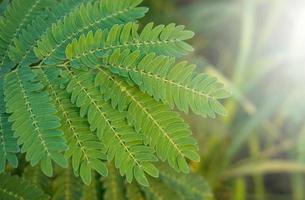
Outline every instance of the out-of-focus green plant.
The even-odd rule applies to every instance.
[[[305,152],[304,119],[305,75],[304,56],[299,55],[304,51],[304,41],[295,37],[295,26],[303,27],[299,24],[295,25],[295,15],[304,4],[300,1],[292,1],[280,0],[276,1],[258,0],[227,1],[223,0],[203,0],[181,1],[177,0],[170,5],[171,11],[174,6],[177,18],[186,24],[188,28],[196,30],[196,35],[193,41],[195,48],[200,50],[189,59],[195,60],[203,66],[202,70],[218,77],[232,92],[234,98],[226,102],[226,107],[229,111],[228,117],[214,121],[204,119],[194,116],[185,118],[190,122],[200,141],[202,159],[199,166],[194,165],[194,169],[203,175],[210,183],[218,199],[232,199],[236,200],[253,199],[257,200],[282,199],[288,199],[301,200],[305,198],[304,165]],[[161,18],[160,22],[166,21],[166,15],[158,16],[157,20]],[[154,6],[151,10],[158,12],[159,8]],[[156,6],[162,1],[154,0]]]

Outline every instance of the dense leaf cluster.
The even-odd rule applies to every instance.
[[[13,0],[0,20],[0,172],[4,171],[8,163],[16,169],[21,152],[25,154],[25,159],[32,166],[39,165],[42,172],[48,176],[53,176],[55,164],[68,169],[76,176],[80,176],[84,183],[89,184],[95,181],[95,172],[104,177],[108,176],[107,162],[114,162],[111,173],[119,173],[129,184],[135,179],[140,185],[128,185],[126,190],[127,196],[136,195],[138,190],[143,192],[148,196],[154,196],[161,187],[156,180],[148,177],[164,177],[167,187],[179,187],[179,183],[164,173],[164,169],[155,164],[158,160],[165,161],[177,172],[189,173],[188,161],[199,161],[198,148],[196,141],[192,136],[190,129],[177,112],[173,111],[174,106],[181,111],[187,112],[191,109],[194,113],[207,117],[215,117],[215,114],[226,115],[225,110],[219,101],[229,95],[215,78],[194,71],[195,66],[184,61],[176,63],[175,59],[192,51],[192,47],[184,41],[193,37],[192,32],[174,24],[154,26],[152,22],[140,29],[137,20],[147,12],[147,8],[138,6],[142,0],[98,0],[94,1],[64,0],[58,2],[51,0]],[[119,179],[114,175],[109,173],[109,179]],[[151,189],[143,188],[151,183]]]

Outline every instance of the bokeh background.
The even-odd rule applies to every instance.
[[[189,61],[198,65],[198,71],[205,72],[214,76],[221,80],[232,93],[232,97],[224,102],[228,112],[227,117],[212,119],[205,119],[192,114],[184,117],[191,125],[200,146],[201,160],[200,164],[192,163],[193,170],[208,181],[217,199],[234,200],[305,200],[305,62],[305,0],[284,0],[143,0],[145,4],[151,8],[143,22],[155,21],[159,24],[173,22],[186,25],[187,28],[194,31],[196,35],[190,43],[196,48],[193,54],[187,57]]]

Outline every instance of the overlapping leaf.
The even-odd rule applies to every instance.
[[[7,159],[15,168],[17,166],[17,162],[15,154],[19,151],[19,149],[13,136],[11,130],[10,125],[7,121],[7,114],[5,113],[3,97],[3,87],[4,77],[15,64],[10,60],[8,56],[9,50],[12,45],[15,38],[19,36],[22,31],[34,18],[39,16],[43,14],[44,9],[52,5],[55,2],[48,0],[30,0],[24,1],[20,0],[16,0],[9,4],[4,14],[0,19],[0,84],[0,103],[1,131],[1,143],[0,141],[2,147],[0,151],[0,170],[2,172]]]
[[[92,131],[97,131],[97,135],[101,141],[106,145],[108,160],[115,160],[115,165],[120,171],[120,175],[126,175],[127,181],[131,182],[134,176],[139,183],[144,185],[148,185],[147,178],[146,180],[145,172],[153,176],[158,176],[158,170],[149,162],[156,160],[152,149],[144,145],[142,139],[141,135],[137,134],[134,129],[127,124],[125,117],[126,117],[126,113],[117,111],[110,106],[108,102],[104,101],[98,88],[94,86],[94,74],[91,72],[83,72],[77,71],[73,72],[66,68],[66,71],[71,79],[67,87],[67,91],[72,94],[71,98],[73,103],[82,109],[80,111],[81,116],[86,116],[90,125]]]
[[[11,45],[9,49],[9,58],[13,61],[16,66],[16,64],[23,65],[29,65],[39,61],[39,58],[37,58],[33,51],[38,39],[47,32],[51,30],[53,23],[58,23],[71,13],[77,12],[79,7],[82,3],[87,2],[90,4],[90,0],[64,0],[58,3],[53,7],[46,11],[46,17],[41,18],[40,16],[36,16],[35,20],[29,25],[24,29],[21,32],[18,37],[14,39],[14,45]]]
[[[5,81],[5,99],[8,113],[12,113],[9,117],[9,121],[12,122],[12,128],[14,131],[16,137],[18,137],[18,144],[22,145],[21,152],[26,152],[26,159],[31,162],[32,167],[41,161],[41,168],[46,175],[52,175],[52,160],[64,167],[66,166],[66,161],[62,154],[62,152],[66,150],[66,146],[63,137],[63,132],[57,129],[61,126],[59,119],[55,116],[56,110],[52,104],[47,92],[42,91],[43,89],[43,85],[37,82],[35,74],[27,67],[23,67],[8,74]]]
[[[8,7],[3,17],[0,18],[0,67],[4,67],[9,68],[13,67],[13,63],[9,60],[8,55],[10,47],[13,45],[15,38],[19,36],[23,29],[35,18],[39,16],[43,16],[43,12],[47,8],[55,3],[54,1],[50,0],[14,0]]]
[[[93,4],[90,3],[80,7],[80,9],[70,15],[63,20],[59,22],[55,25],[43,35],[41,40],[37,42],[38,46],[35,49],[36,56],[41,59],[43,59],[43,63],[48,64],[57,64],[64,60],[65,60],[65,51],[66,45],[70,43],[73,39],[78,37],[82,34],[88,33],[91,30],[95,30],[99,28],[110,28],[116,24],[122,24],[131,21],[133,21],[143,16],[148,9],[141,7],[135,7],[143,1],[141,0],[102,0]]]
[[[14,137],[13,133],[11,129],[11,125],[8,120],[8,115],[6,114],[0,114],[0,172],[3,172],[7,163],[11,164],[15,169],[18,165],[18,162],[16,154],[20,151],[18,144],[17,146],[17,141]]]
[[[86,184],[90,184],[90,176],[86,176],[82,175],[87,172],[83,169],[85,169],[98,171],[100,174],[105,176],[107,174],[107,170],[103,162],[106,158],[105,152],[105,148],[104,144],[99,141],[98,137],[94,133],[90,131],[89,125],[86,119],[80,117],[79,113],[79,109],[70,101],[70,95],[66,91],[59,88],[60,79],[59,78],[60,74],[60,70],[54,67],[49,67],[45,66],[44,68],[36,70],[37,74],[39,74],[39,78],[44,84],[47,88],[54,102],[54,104],[58,110],[58,116],[60,117],[62,126],[61,129],[64,133],[69,147],[65,154],[67,158],[72,158],[72,164],[74,172],[77,176],[80,172],[81,177]]]
[[[182,171],[186,173],[189,171],[187,163],[185,159],[186,158],[196,161],[200,159],[197,153],[198,148],[195,139],[191,137],[191,132],[187,125],[179,115],[168,108],[168,106],[156,101],[148,95],[141,92],[138,88],[129,85],[118,77],[114,75],[112,75],[104,69],[99,69],[95,80],[95,84],[100,87],[101,92],[104,96],[105,100],[111,99],[112,106],[120,110],[129,112],[127,116],[130,123],[134,125],[138,131],[143,133],[145,138],[146,143],[155,148],[157,155],[163,160],[167,160],[172,167],[178,171]]]
[[[216,78],[211,77],[206,74],[199,73],[194,72],[195,66],[187,64],[187,62],[181,62],[175,65],[175,59],[171,57],[161,56],[157,56],[153,53],[143,56],[142,57],[140,51],[135,51],[131,53],[127,50],[121,51],[117,49],[109,56],[104,57],[103,60],[100,60],[100,66],[110,68],[112,72],[124,77],[127,77],[139,86],[141,90],[151,95],[156,99],[168,104],[172,107],[176,106],[180,111],[188,112],[189,108],[197,114],[204,116],[215,117],[215,113],[222,115],[226,115],[226,111],[219,101],[221,99],[228,97],[228,92],[224,89],[223,84],[219,83]]]
[[[7,163],[11,164],[13,167],[17,167],[18,163],[18,161],[16,155],[20,150],[19,149],[16,138],[14,138],[13,132],[11,128],[11,124],[8,120],[8,115],[6,112],[6,104],[5,106],[3,87],[4,81],[4,77],[3,77],[5,69],[4,68],[0,68],[0,172],[3,172]]]
[[[86,35],[82,35],[79,40],[75,39],[67,46],[66,53],[67,57],[71,62],[72,66],[76,68],[84,67],[95,68],[97,63],[97,56],[106,54],[118,48],[128,48],[134,50],[140,49],[143,52],[154,52],[157,54],[179,56],[186,54],[192,50],[192,47],[184,41],[193,37],[193,32],[184,30],[184,26],[172,24],[166,25],[168,26],[160,25],[153,28],[153,23],[147,24],[140,34],[138,30],[139,25],[135,23],[128,23],[124,25],[115,25],[108,31],[99,29],[93,34],[92,30]]]

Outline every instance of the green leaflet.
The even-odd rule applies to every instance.
[[[35,18],[42,15],[44,10],[55,3],[53,0],[14,0],[8,7],[3,17],[0,18],[0,68],[2,67],[11,68],[14,64],[9,60],[8,55],[10,47],[13,45],[15,38],[19,36],[23,29]]]
[[[177,113],[172,111],[165,105],[160,102],[155,101],[153,98],[146,94],[143,94],[138,88],[129,85],[118,77],[109,73],[103,69],[99,69],[95,80],[95,84],[100,87],[101,92],[104,96],[105,100],[111,99],[111,102],[114,108],[119,107],[117,108],[121,111],[127,110],[128,114],[127,116],[130,123],[133,124],[138,132],[142,132],[146,140],[146,143],[155,148],[157,155],[163,160],[167,160],[172,167],[178,171],[182,171],[186,173],[189,171],[188,165],[185,158],[196,161],[199,161],[200,158],[197,152],[198,148],[195,139],[191,137],[191,132],[187,125]]]
[[[53,193],[52,200],[80,200],[82,196],[82,192],[81,187],[82,187],[82,183],[79,179],[75,177],[72,171],[70,164],[69,163],[68,168],[64,169],[60,168],[56,168],[55,173],[55,178],[53,182],[52,183],[52,187]]]
[[[224,107],[220,104],[219,100],[228,97],[228,92],[224,89],[223,84],[219,83],[216,79],[206,74],[198,74],[194,72],[194,65],[188,65],[187,62],[181,62],[175,65],[175,59],[171,57],[161,56],[156,56],[152,53],[147,55],[141,56],[140,50],[131,53],[127,50],[121,51],[117,49],[110,55],[100,61],[100,65],[109,68],[114,73],[124,77],[127,77],[139,86],[141,90],[153,96],[156,100],[160,100],[165,103],[170,105],[170,107],[174,107],[174,104],[179,110],[187,112],[191,107],[192,111],[205,117],[215,117],[215,113],[222,115],[227,115]]]
[[[148,182],[144,172],[145,172],[152,176],[158,176],[158,171],[149,161],[155,161],[156,159],[151,148],[143,144],[142,137],[134,131],[134,129],[127,124],[125,117],[126,117],[126,113],[117,111],[110,106],[108,102],[104,101],[98,88],[94,86],[94,79],[95,75],[91,72],[83,72],[77,71],[73,72],[66,68],[66,72],[70,78],[70,81],[67,87],[67,91],[72,94],[71,97],[72,102],[82,109],[80,111],[81,116],[85,117],[86,115],[92,131],[96,130],[99,138],[105,145],[107,149],[107,155],[109,161],[114,159],[115,165],[120,171],[120,175],[126,175],[127,181],[130,182],[135,178],[141,185],[148,185]]]
[[[59,88],[59,82],[60,70],[54,67],[44,67],[43,69],[39,69],[36,71],[39,75],[39,78],[44,84],[47,88],[58,110],[58,114],[61,120],[62,127],[61,128],[65,135],[69,149],[67,150],[65,154],[67,158],[72,158],[72,162],[73,170],[76,175],[80,174],[82,179],[85,184],[90,184],[91,180],[91,176],[84,176],[86,170],[95,170],[104,176],[107,175],[107,171],[106,166],[102,163],[106,158],[104,145],[100,142],[98,138],[94,133],[90,131],[89,125],[87,121],[79,116],[79,109],[75,105],[71,103],[70,96],[66,91]]]
[[[50,31],[53,23],[57,22],[57,23],[64,19],[69,14],[76,11],[82,3],[93,1],[91,0],[64,0],[60,2],[57,2],[56,6],[52,7],[51,9],[47,10],[45,18],[37,17],[33,21],[30,25],[28,25],[14,41],[14,45],[10,46],[9,53],[9,57],[15,64],[24,65],[29,65],[39,61],[39,58],[37,58],[33,51],[38,39],[48,31]]]
[[[20,150],[18,144],[17,146],[17,141],[14,137],[13,133],[11,129],[11,124],[8,120],[8,115],[9,114],[5,113],[6,108],[5,107],[5,103],[3,93],[4,95],[3,89],[4,77],[3,77],[5,69],[4,68],[0,68],[0,173],[4,171],[7,163],[11,164],[15,169],[18,165],[18,161],[16,155]]]
[[[153,28],[153,23],[150,23],[145,26],[141,33],[138,33],[138,24],[130,22],[124,25],[115,25],[108,31],[99,29],[93,34],[92,30],[86,35],[82,35],[79,39],[75,39],[67,46],[66,51],[67,58],[69,59],[73,67],[79,68],[85,66],[91,68],[95,68],[98,63],[97,56],[95,55],[102,55],[119,48],[128,48],[134,50],[140,49],[143,52],[155,52],[156,54],[176,56],[180,56],[188,53],[194,49],[184,41],[193,37],[193,32],[184,30],[184,26],[172,24],[166,25],[168,26],[160,25]]]
[[[23,67],[11,72],[6,76],[5,85],[5,99],[7,108],[7,112],[11,114],[9,120],[12,124],[12,128],[15,132],[15,135],[18,139],[18,144],[22,145],[21,152],[26,152],[26,160],[30,161],[32,166],[36,165],[40,161],[42,171],[47,175],[52,175],[52,160],[64,167],[66,166],[66,161],[61,152],[67,149],[63,137],[63,133],[57,129],[61,126],[59,119],[55,116],[56,110],[50,102],[51,100],[49,97],[47,92],[42,91],[43,85],[37,82],[35,74],[28,67]]]
[[[135,7],[143,1],[141,0],[102,0],[93,4],[90,3],[85,6],[81,6],[79,10],[66,17],[63,21],[59,22],[43,35],[40,41],[38,41],[38,45],[35,49],[35,53],[38,58],[43,59],[43,63],[48,64],[57,64],[65,60],[65,51],[66,45],[70,43],[75,37],[78,37],[82,34],[87,33],[91,30],[96,30],[99,28],[111,28],[115,24],[120,24],[135,20],[142,17],[146,13],[147,9],[142,7]]]
[[[43,191],[36,186],[33,185],[23,179],[16,176],[12,176],[8,174],[0,174],[0,198],[4,200],[19,200],[23,199],[30,200],[48,200],[49,198],[48,196],[43,193]]]
[[[124,184],[124,181],[115,167],[114,164],[110,163],[108,165],[109,173],[110,174],[106,177],[102,179],[103,183],[103,186],[105,190],[104,197],[103,199],[108,200],[126,200]]]

